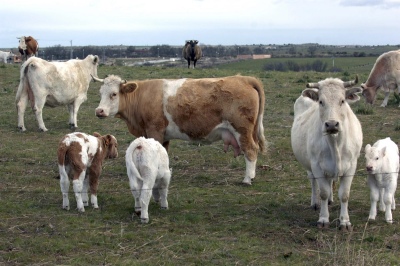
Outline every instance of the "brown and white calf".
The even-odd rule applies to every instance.
[[[126,164],[130,187],[135,200],[135,210],[136,214],[140,215],[142,223],[148,223],[149,219],[148,210],[149,203],[152,195],[156,202],[160,202],[161,208],[164,209],[168,209],[168,200],[167,202],[168,189],[171,177],[171,172],[169,168],[169,160],[167,151],[160,143],[152,138],[147,139],[143,137],[139,137],[131,143],[126,152]]]
[[[79,132],[76,132],[65,135],[59,143],[58,152],[58,163],[60,178],[60,185],[63,198],[63,209],[70,210],[68,194],[70,182],[69,178],[73,180],[73,188],[76,199],[78,212],[85,212],[84,206],[88,206],[88,186],[90,186],[91,200],[92,205],[96,210],[98,207],[97,196],[98,180],[102,170],[102,164],[106,158],[115,158],[118,156],[117,145],[117,141],[115,137],[111,135],[107,135],[101,136],[98,132],[91,135]]]

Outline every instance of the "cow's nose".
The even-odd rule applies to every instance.
[[[101,108],[97,108],[95,111],[96,116],[101,117],[105,116],[104,115],[104,110]]]
[[[334,120],[330,120],[326,122],[325,123],[326,132],[329,134],[336,134],[339,130],[339,122]]]
[[[373,167],[371,166],[367,166],[366,169],[369,173],[370,172],[373,170]]]

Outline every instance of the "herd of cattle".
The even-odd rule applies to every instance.
[[[242,182],[249,185],[255,177],[258,154],[267,151],[263,123],[265,97],[262,83],[254,77],[240,75],[220,78],[185,79],[160,79],[128,81],[112,74],[104,79],[97,78],[98,56],[89,55],[84,59],[70,60],[66,62],[49,62],[33,56],[28,58],[21,66],[19,84],[16,97],[19,130],[25,131],[24,114],[28,102],[33,109],[41,131],[47,131],[42,118],[42,110],[45,105],[52,106],[67,105],[70,113],[69,123],[72,129],[77,129],[77,114],[80,106],[87,98],[90,80],[102,83],[100,90],[101,99],[95,113],[98,118],[116,117],[125,121],[130,133],[136,137],[127,150],[125,157],[130,187],[135,200],[135,211],[144,223],[149,222],[148,207],[151,196],[164,208],[168,208],[167,194],[171,176],[168,155],[169,141],[173,139],[211,141],[223,140],[225,153],[231,145],[235,156],[243,154],[246,164],[245,176]],[[340,229],[351,230],[348,208],[350,189],[362,146],[363,137],[361,124],[349,105],[360,100],[359,93],[363,94],[367,102],[373,103],[378,89],[385,90],[385,99],[382,106],[386,105],[389,92],[400,88],[400,50],[383,53],[377,60],[366,82],[359,87],[353,87],[359,80],[345,81],[335,78],[328,78],[317,83],[309,83],[294,104],[294,120],[291,132],[291,142],[294,155],[307,172],[312,187],[311,206],[320,209],[318,228],[329,228],[329,217],[328,204],[333,201],[332,184],[340,178],[339,197],[341,205],[340,218]],[[67,134],[60,142],[58,152],[58,161],[64,209],[69,209],[68,188],[72,178],[78,210],[82,212],[89,203],[88,190],[90,186],[90,202],[94,208],[98,208],[97,197],[98,179],[101,173],[101,165],[106,158],[114,158],[118,156],[116,137],[110,135],[76,133]],[[392,212],[395,207],[395,194],[399,169],[399,148],[389,137],[365,146],[365,153],[371,204],[369,219],[375,220],[378,200],[380,210],[385,212],[385,220],[392,224]],[[192,43],[187,42],[184,52]]]

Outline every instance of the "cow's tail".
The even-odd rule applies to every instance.
[[[142,149],[143,149],[143,147],[140,143],[134,142],[128,149],[125,157],[128,177],[134,176],[138,178],[139,180],[143,181],[143,180],[134,162],[135,158],[134,157],[135,150]]]
[[[29,101],[30,101],[33,108],[34,102],[32,90],[30,87],[28,76],[27,77],[29,66],[30,66],[30,62],[29,60],[22,64],[20,71],[20,82],[17,90],[16,97],[16,105],[19,102],[23,93],[27,93]]]
[[[60,176],[59,177],[63,176],[68,179],[68,175],[65,168],[65,164],[67,153],[69,148],[66,144],[61,142],[58,148],[57,152],[57,156],[59,171]]]
[[[253,137],[256,143],[258,143],[259,149],[261,153],[265,154],[267,150],[267,142],[265,138],[264,131],[263,120],[265,105],[265,96],[264,89],[262,84],[259,80],[255,79],[252,79],[252,85],[254,89],[258,92],[259,98],[259,106],[258,115],[256,123],[256,128],[255,128]]]

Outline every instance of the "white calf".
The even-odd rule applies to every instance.
[[[118,156],[117,145],[117,141],[114,136],[110,135],[101,136],[100,134],[94,132],[94,136],[78,132],[65,135],[58,146],[58,164],[60,176],[60,185],[63,197],[63,209],[70,210],[68,194],[70,182],[69,178],[73,179],[73,188],[76,199],[78,211],[84,212],[84,206],[88,206],[88,188],[90,185],[91,200],[92,206],[96,209],[98,208],[97,197],[98,180],[102,170],[102,165],[105,158],[115,158]]]
[[[379,140],[372,146],[368,143],[365,148],[366,168],[368,175],[368,183],[370,190],[370,195],[371,207],[369,215],[369,220],[375,220],[377,213],[377,202],[380,201],[379,208],[380,211],[385,211],[385,219],[388,223],[392,223],[392,214],[391,210],[395,210],[395,200],[394,195],[396,190],[399,168],[399,150],[397,145],[389,138]]]
[[[140,215],[142,223],[148,223],[149,219],[148,211],[148,207],[150,200],[152,194],[155,200],[155,201],[160,203],[162,209],[168,209],[168,202],[167,200],[168,188],[171,176],[171,172],[169,168],[169,160],[167,152],[163,146],[158,142],[151,138],[147,139],[143,137],[139,137],[131,143],[126,152],[126,160],[127,172],[129,179],[130,188],[135,200],[135,210],[136,214]]]

